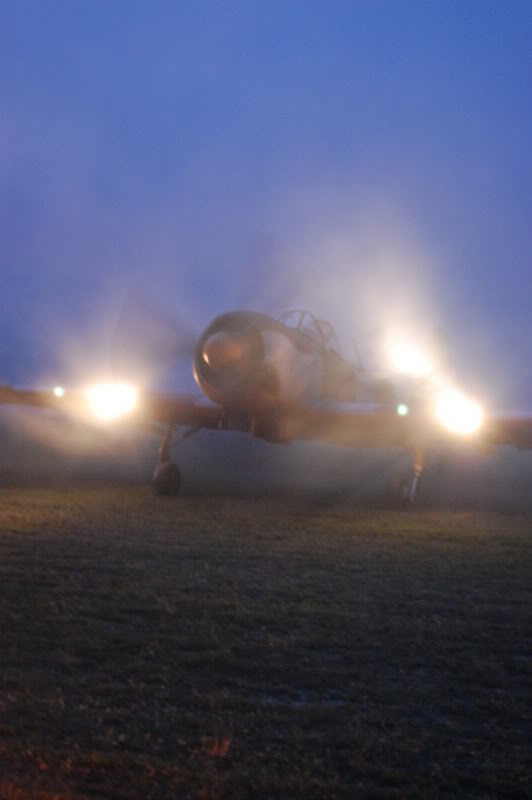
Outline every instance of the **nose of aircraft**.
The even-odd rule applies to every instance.
[[[238,335],[225,332],[220,332],[214,334],[207,339],[203,346],[202,354],[205,361],[211,369],[216,371],[236,368],[246,357],[248,353],[247,343],[244,338]]]

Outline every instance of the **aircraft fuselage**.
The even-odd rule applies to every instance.
[[[357,396],[356,369],[344,357],[321,336],[318,326],[292,327],[263,313],[236,311],[224,314],[214,319],[200,337],[195,350],[193,368],[195,380],[200,388],[211,400],[229,411],[237,412],[258,413],[280,408],[315,404],[323,400],[355,401]]]

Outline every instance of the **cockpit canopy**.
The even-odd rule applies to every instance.
[[[282,324],[299,331],[303,334],[308,336],[315,342],[321,344],[324,350],[332,350],[340,354],[342,352],[337,335],[333,327],[328,321],[317,319],[312,313],[307,310],[301,309],[290,309],[285,311],[280,315],[279,320]]]

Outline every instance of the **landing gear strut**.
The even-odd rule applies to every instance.
[[[153,477],[153,484],[156,495],[175,496],[179,494],[181,487],[181,475],[179,469],[175,463],[170,462],[173,435],[175,426],[170,422],[163,437],[159,451],[159,462],[155,470]]]
[[[181,474],[177,465],[170,461],[172,446],[172,441],[175,428],[175,423],[169,422],[163,437],[159,451],[159,461],[153,476],[153,486],[156,494],[161,495],[176,496],[180,493],[181,485]],[[201,430],[201,425],[187,429],[179,439],[176,444],[180,443],[194,435]]]
[[[399,493],[399,499],[406,505],[412,505],[415,501],[419,491],[421,479],[424,470],[425,462],[425,450],[421,448],[417,448],[414,450],[412,471],[408,477],[401,482]]]

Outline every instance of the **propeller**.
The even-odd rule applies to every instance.
[[[154,302],[130,289],[122,301],[109,349],[110,362],[113,373],[119,378],[132,378],[136,381],[149,385],[185,361],[191,362],[198,333],[183,319],[176,319]]]
[[[126,378],[148,385],[155,383],[185,364],[191,365],[199,333],[198,329],[188,322],[184,314],[173,314],[166,309],[174,306],[173,302],[166,308],[155,299],[148,298],[141,289],[129,289],[123,298],[109,348],[109,358],[112,371],[117,378]],[[268,236],[257,234],[250,242],[246,250],[244,261],[236,271],[224,270],[224,280],[220,294],[220,307],[211,309],[211,317],[231,309],[260,310],[277,315],[287,303],[292,295],[286,273],[281,268],[277,243]],[[209,345],[211,360],[219,366],[223,359],[236,360],[244,354],[237,352],[241,343],[226,338],[217,339]]]

